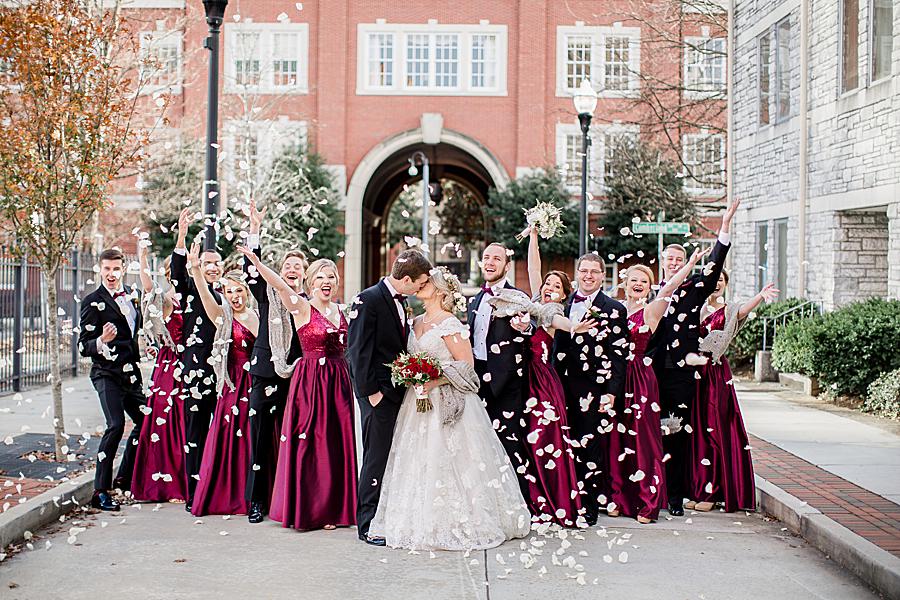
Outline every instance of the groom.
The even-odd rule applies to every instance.
[[[359,538],[367,543],[384,547],[385,539],[368,536],[369,527],[377,508],[382,480],[390,451],[394,428],[405,390],[391,384],[390,364],[406,349],[409,330],[406,297],[419,292],[427,282],[432,266],[427,257],[417,250],[405,250],[397,257],[388,276],[359,294],[351,305],[348,335],[347,357],[354,390],[360,408],[363,456],[358,485],[357,525]]]

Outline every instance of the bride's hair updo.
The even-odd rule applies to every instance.
[[[465,298],[462,293],[462,288],[459,279],[445,267],[435,267],[430,272],[430,278],[437,292],[442,295],[440,307],[447,312],[463,312],[465,309]]]

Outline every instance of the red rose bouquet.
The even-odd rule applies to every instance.
[[[413,386],[417,397],[417,412],[425,412],[433,407],[432,406],[424,389],[426,383],[439,379],[443,373],[440,363],[437,359],[426,353],[418,353],[412,354],[402,353],[390,364],[391,370],[391,380],[394,385]]]

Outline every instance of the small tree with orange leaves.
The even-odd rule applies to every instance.
[[[56,459],[66,460],[62,448],[65,443],[60,367],[57,274],[92,218],[109,203],[110,182],[134,168],[148,139],[150,129],[161,116],[167,99],[144,97],[141,93],[149,69],[143,68],[136,40],[117,4],[101,0],[21,0],[0,5],[0,229],[12,242],[14,251],[38,261],[47,286],[48,338],[50,353],[50,378],[53,400]],[[153,107],[147,123],[138,120],[148,116],[147,107]]]

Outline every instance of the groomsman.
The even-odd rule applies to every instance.
[[[669,306],[659,324],[646,355],[651,356],[658,381],[662,418],[673,417],[680,420],[681,427],[670,426],[671,433],[663,436],[664,451],[669,457],[666,463],[666,482],[668,493],[668,512],[674,516],[683,516],[683,500],[688,492],[687,479],[689,472],[688,458],[689,440],[685,425],[689,424],[691,408],[697,394],[698,385],[698,360],[701,314],[701,308],[715,289],[730,246],[730,225],[739,203],[736,199],[724,214],[717,241],[702,272],[689,277],[669,300]],[[664,270],[664,279],[660,287],[683,266],[687,253],[682,245],[672,244],[666,247],[660,259]]]
[[[565,314],[574,324],[586,319],[596,319],[596,328],[573,337],[568,331],[558,330],[555,336],[553,357],[565,390],[568,421],[572,430],[573,447],[579,481],[583,484],[584,518],[590,526],[596,523],[601,506],[606,504],[609,491],[609,475],[605,467],[608,463],[608,433],[613,426],[609,411],[624,394],[628,339],[627,312],[622,304],[602,292],[606,268],[604,260],[597,253],[588,253],[579,258],[576,264],[577,291],[570,295],[565,305]]]
[[[216,383],[213,365],[209,362],[217,326],[207,315],[194,282],[187,269],[186,235],[193,219],[191,208],[184,208],[179,217],[177,240],[171,260],[171,280],[183,311],[184,350],[181,357],[182,365],[186,453],[185,462],[189,496],[185,509],[190,512],[198,479],[204,447],[216,401]],[[219,280],[222,275],[222,257],[217,251],[205,251],[200,255],[201,267],[204,277],[217,302],[222,302],[218,291]]]
[[[392,443],[393,432],[406,389],[392,385],[390,365],[399,355],[407,350],[411,315],[406,304],[406,297],[419,292],[427,282],[432,266],[427,257],[419,251],[410,249],[401,252],[392,266],[391,273],[379,282],[360,293],[352,303],[348,331],[347,357],[351,379],[360,410],[363,454],[358,483],[357,526],[359,539],[371,545],[385,546],[385,539],[369,537],[369,526],[377,510],[381,486]]]
[[[278,439],[277,427],[281,422],[290,385],[290,370],[282,374],[277,372],[270,341],[270,317],[278,317],[270,314],[268,286],[249,260],[245,258],[244,269],[250,290],[257,303],[259,314],[259,330],[252,352],[249,371],[252,377],[251,389],[249,394],[251,455],[250,468],[247,479],[246,498],[249,502],[248,520],[252,523],[260,523],[268,510],[277,461]],[[280,275],[299,295],[304,295],[302,291],[306,265],[305,255],[299,250],[287,252],[281,264]],[[246,246],[261,258],[260,239],[260,229],[265,210],[258,211],[255,201],[250,200],[250,227]],[[286,326],[290,329],[289,345],[284,366],[292,367],[301,355],[300,344],[293,327],[293,322],[288,314]],[[286,323],[273,323],[273,327],[281,327]]]
[[[142,323],[138,290],[124,287],[124,256],[119,249],[105,249],[100,256],[100,286],[81,300],[79,347],[82,356],[92,358],[90,378],[97,392],[106,422],[106,429],[100,441],[91,506],[106,511],[119,511],[119,504],[113,500],[110,492],[111,486],[129,491],[131,482],[136,452],[143,416],[141,409],[145,402],[139,365],[140,358],[138,336]],[[112,480],[112,465],[125,428],[125,413],[134,421],[134,427],[126,444],[116,478]]]
[[[481,267],[484,284],[481,291],[469,301],[467,315],[476,371],[480,379],[479,395],[485,403],[488,414],[494,423],[497,434],[516,470],[523,495],[527,494],[527,482],[518,468],[524,464],[525,455],[523,451],[524,429],[524,396],[526,392],[525,363],[528,356],[527,337],[532,331],[529,317],[493,317],[493,307],[486,299],[504,288],[515,289],[506,279],[510,266],[507,249],[499,243],[490,243],[482,253]]]

